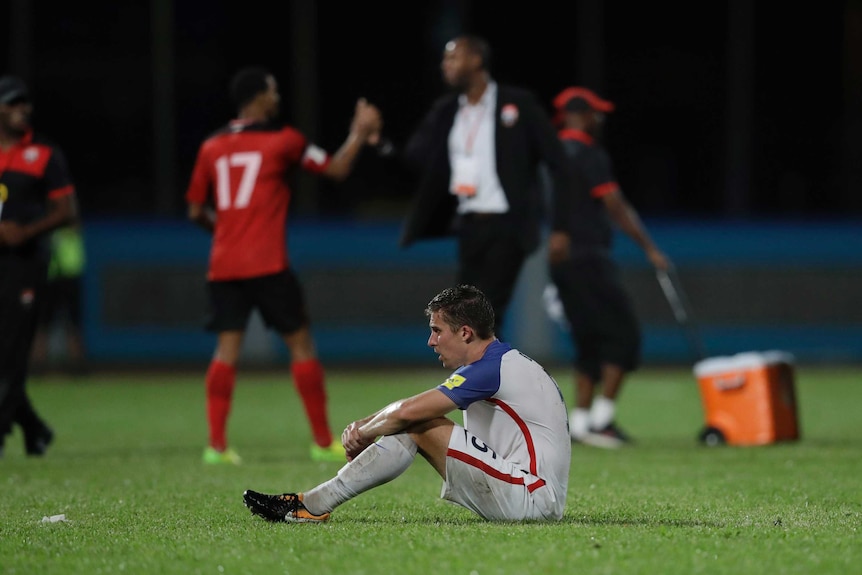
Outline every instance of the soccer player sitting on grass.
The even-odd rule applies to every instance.
[[[427,344],[437,353],[443,366],[455,370],[442,384],[419,394],[390,403],[377,412],[347,425],[341,437],[349,461],[333,478],[305,492],[268,495],[247,489],[243,500],[252,513],[274,522],[323,523],[335,508],[363,492],[393,480],[408,469],[418,451],[444,479],[442,498],[471,510],[486,520],[560,520],[565,508],[570,466],[571,449],[565,401],[555,381],[542,366],[494,336],[494,311],[484,294],[473,286],[463,285],[443,290],[429,302],[425,310],[431,332]],[[457,409],[463,410],[463,427],[444,416]]]

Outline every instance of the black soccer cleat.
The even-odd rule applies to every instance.
[[[43,427],[34,433],[28,433],[26,430],[24,434],[25,449],[27,456],[41,456],[45,454],[48,448],[53,441],[54,437],[53,431],[48,427],[43,425]]]
[[[246,490],[243,495],[244,503],[252,513],[272,522],[311,523],[323,523],[329,519],[330,513],[315,515],[306,508],[302,502],[302,494],[286,493],[279,495],[269,495],[250,490]]]

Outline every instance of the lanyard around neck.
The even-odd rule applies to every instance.
[[[461,112],[464,123],[467,124],[467,132],[465,146],[465,152],[468,156],[472,155],[473,146],[478,133],[485,116],[485,101],[471,108],[477,112],[475,116],[471,113],[469,118],[467,112],[468,106],[462,107]]]

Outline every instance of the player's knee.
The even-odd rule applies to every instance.
[[[407,434],[415,445],[425,454],[445,454],[448,447],[452,431],[454,427],[454,422],[446,418],[441,417],[410,427]]]
[[[403,446],[405,450],[409,453],[412,458],[417,453],[418,447],[417,443],[414,440],[408,433],[401,433],[391,436],[391,437]]]

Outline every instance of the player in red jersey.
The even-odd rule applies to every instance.
[[[317,356],[301,286],[292,270],[286,247],[286,223],[291,194],[286,176],[296,167],[340,182],[349,175],[363,146],[377,143],[383,122],[378,109],[361,98],[357,103],[347,139],[333,155],[315,145],[293,127],[276,124],[280,97],[275,77],[265,69],[255,67],[239,70],[231,81],[230,94],[238,112],[237,118],[202,142],[186,195],[189,219],[213,233],[207,279],[211,311],[205,328],[218,334],[217,346],[206,375],[206,400],[210,442],[203,455],[206,463],[240,463],[240,457],[228,446],[226,430],[236,378],[236,368],[247,323],[253,310],[257,309],[269,329],[277,330],[290,351],[292,379],[302,400],[314,439],[310,452],[313,460],[346,461],[342,445],[333,439],[327,416],[324,370]]]

